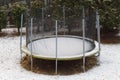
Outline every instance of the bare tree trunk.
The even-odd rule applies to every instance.
[[[20,27],[18,27],[18,35],[20,35]]]
[[[0,25],[0,33],[2,29]]]

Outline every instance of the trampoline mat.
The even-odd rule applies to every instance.
[[[56,58],[56,51],[57,53],[57,58],[71,58],[79,56],[83,56],[83,39],[81,37],[69,36],[65,37],[67,36],[60,36],[56,39],[57,38],[56,37],[47,37],[34,40],[32,43],[32,53],[33,51],[32,55],[34,55],[38,57],[52,58]],[[86,39],[85,40],[85,53],[92,51],[95,47],[95,46],[94,42],[90,41],[92,40]],[[31,51],[31,45],[30,42],[27,46],[28,51]],[[57,40],[57,46],[56,44],[56,40]]]

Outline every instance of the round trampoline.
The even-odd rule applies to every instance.
[[[58,61],[82,60],[83,58],[83,69],[85,72],[85,63],[86,57],[97,56],[95,55],[99,56],[100,54],[100,36],[99,17],[98,12],[93,9],[92,7],[83,5],[84,0],[82,3],[80,0],[64,1],[66,0],[26,0],[27,5],[28,9],[26,12],[25,16],[26,24],[25,22],[26,30],[26,46],[25,44],[22,48],[22,37],[21,40],[21,54],[23,52],[28,55],[30,56],[31,64],[31,70],[32,68],[34,63],[32,59],[33,57],[39,59],[47,60],[51,60],[55,61],[55,70],[57,74],[57,69]],[[22,29],[24,19],[23,15],[21,15],[21,31]],[[22,36],[22,30],[21,32],[21,38]]]
[[[81,59],[83,56],[83,41],[82,37],[75,36],[65,35],[64,36],[60,35],[57,37],[58,39],[57,45],[58,49],[58,57],[57,55],[58,60],[72,60]],[[46,37],[34,40],[32,43],[33,48],[32,49],[33,55],[32,53],[33,57],[38,58],[50,60],[55,60],[56,58],[56,45],[55,40],[56,42],[56,37],[54,36],[50,36],[52,37]],[[98,44],[95,40],[93,43],[91,39],[87,39],[86,37],[85,42],[85,47],[86,45],[85,52],[85,56],[88,57],[95,55],[97,52],[98,54]],[[30,55],[30,52],[31,46],[29,42],[28,45],[23,47],[22,50],[25,53],[29,55]]]

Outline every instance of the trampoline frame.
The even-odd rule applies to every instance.
[[[98,42],[96,41],[92,42],[92,39],[86,38],[84,39],[88,41],[89,41],[94,44],[95,48],[94,46],[94,49],[88,52],[85,52],[85,57],[89,57],[94,55],[98,53],[99,51]],[[67,57],[57,58],[57,59],[62,61],[63,60],[71,60],[82,59],[83,57],[82,53],[81,55],[71,56],[73,57]],[[37,58],[49,60],[56,60],[56,58],[46,56],[40,55],[38,55],[33,52],[32,55],[34,58]],[[31,50],[30,52],[26,46],[28,45],[24,45],[21,50],[23,50],[21,51],[27,54],[27,55],[31,55]],[[64,37],[75,38],[82,39],[84,38],[76,36],[66,35],[59,35],[56,37]],[[55,35],[51,36],[47,36],[43,38],[36,39],[31,42],[33,42],[37,40],[48,38],[55,38]]]

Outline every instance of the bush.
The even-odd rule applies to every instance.
[[[30,13],[33,18],[40,18],[41,17],[42,7],[42,1],[40,0],[33,0],[35,1],[31,1],[30,6]]]
[[[18,30],[18,34],[20,34],[20,30],[21,20],[21,14],[23,14],[26,10],[26,4],[22,2],[17,2],[13,3],[10,7],[10,10],[13,16],[13,20],[14,20],[16,27],[17,25]]]
[[[94,9],[98,10],[100,17],[100,23],[102,26],[102,31],[107,32],[112,31],[119,30],[120,24],[119,20],[120,22],[120,7],[119,3],[120,5],[120,0],[93,0],[95,1],[91,1],[90,7],[91,5]]]
[[[120,0],[113,0],[111,1],[106,1],[102,2],[101,6],[102,5],[103,5],[102,9],[99,9],[100,16],[100,20],[102,27],[103,25],[102,29],[106,31],[109,31],[118,30],[120,26],[120,7],[119,3],[120,5]]]
[[[73,16],[79,17],[75,15],[81,14],[80,13],[79,9],[83,7],[84,4],[86,6],[92,8],[96,10],[98,10],[98,11],[100,15],[100,22],[102,26],[102,29],[106,31],[117,30],[119,29],[120,25],[120,7],[119,3],[120,5],[120,0],[82,0],[84,1],[80,0],[53,0],[52,7],[53,8],[52,15],[53,17],[61,19],[62,18],[62,14],[59,11],[60,6],[63,5],[67,8],[70,8],[72,12],[68,13],[67,11],[66,19],[67,17],[68,19],[68,20]],[[24,3],[20,2],[15,2],[17,3],[13,3],[11,7],[9,8],[11,8],[11,12],[12,12],[15,23],[18,28],[18,32],[19,32],[20,24],[20,18],[21,14],[25,12],[26,8],[26,5]],[[31,16],[34,17],[39,18],[41,14],[38,15],[38,13],[42,13],[38,11],[42,11],[42,9],[40,9],[46,5],[43,5],[43,1],[37,0],[33,0],[33,2],[32,0],[30,4],[31,12]],[[76,14],[71,16],[72,13],[74,14]],[[56,16],[56,14],[58,15],[60,16]],[[76,11],[73,11],[74,10]]]
[[[1,29],[5,27],[7,23],[6,20],[7,16],[6,18],[6,8],[7,7],[4,6],[0,7],[0,31],[1,33]]]

